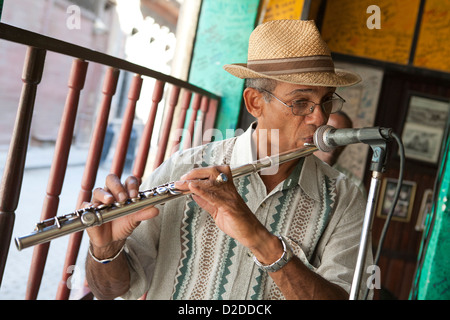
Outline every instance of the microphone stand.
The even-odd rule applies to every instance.
[[[362,229],[358,255],[353,280],[350,292],[349,300],[357,300],[360,288],[365,260],[367,254],[368,246],[371,235],[372,224],[380,187],[382,175],[385,169],[386,151],[386,141],[378,141],[379,142],[370,145],[373,151],[372,160],[370,169],[372,173],[370,188],[368,195],[366,209]]]

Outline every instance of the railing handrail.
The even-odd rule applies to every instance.
[[[133,63],[129,61],[122,59],[97,51],[80,46],[47,36],[0,22],[0,38],[5,40],[62,54],[83,60],[92,62],[131,72],[163,81],[192,91],[216,100],[220,100],[220,97],[208,91],[177,78]]]

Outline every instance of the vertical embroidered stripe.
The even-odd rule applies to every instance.
[[[317,217],[313,217],[315,221],[314,220],[313,227],[314,225],[313,233],[311,237],[310,250],[307,254],[307,257],[313,253],[314,249],[320,238],[320,237],[328,222],[329,216],[334,205],[336,190],[336,181],[325,176],[321,184],[321,197],[323,200]]]
[[[218,292],[218,297],[219,301],[224,299],[224,295],[227,291],[225,287],[228,283],[229,282],[227,278],[230,274],[230,269],[232,265],[232,261],[231,259],[234,255],[234,248],[236,247],[236,243],[234,239],[230,238],[229,239],[228,244],[226,252],[225,264],[224,265],[222,277],[218,277],[223,279],[222,280],[219,285],[217,292]]]
[[[284,221],[286,212],[287,212],[289,206],[291,195],[292,194],[291,189],[287,189],[289,190],[283,190],[281,191],[282,195],[278,198],[279,203],[275,208],[276,212],[272,217],[273,221],[270,225],[270,229],[269,231],[273,234],[279,234],[280,232],[280,222]]]
[[[263,293],[265,290],[265,285],[267,281],[267,273],[264,272],[258,268],[257,267],[257,272],[259,273],[255,280],[256,280],[256,285],[253,286],[252,289],[254,293],[251,297],[252,300],[259,300],[263,299]]]
[[[195,254],[195,246],[193,234],[194,234],[193,230],[196,224],[196,219],[200,211],[195,201],[191,200],[186,204],[185,218],[182,225],[181,234],[182,257],[180,260],[180,264],[179,269],[176,280],[173,297],[175,300],[179,299],[183,299],[187,286],[190,281],[191,273],[191,269],[192,258]]]

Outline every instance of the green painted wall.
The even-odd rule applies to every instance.
[[[446,146],[445,155],[438,178],[441,182],[437,201],[434,205],[434,220],[432,214],[428,218],[427,227],[424,232],[424,239],[429,238],[429,243],[425,247],[423,242],[421,255],[423,258],[423,264],[417,273],[413,293],[411,298],[421,300],[450,300],[450,152],[449,148],[450,144],[450,138],[448,138]]]
[[[203,0],[199,20],[189,77],[189,82],[212,92],[222,97],[216,121],[215,128],[221,131],[223,138],[226,138],[226,129],[236,129],[238,122],[242,99],[242,92],[244,85],[244,81],[233,76],[222,69],[223,65],[231,63],[245,63],[247,59],[248,39],[255,26],[258,12],[259,0]]]

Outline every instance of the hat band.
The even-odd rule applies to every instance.
[[[317,55],[319,56],[296,57],[292,58],[271,59],[257,60],[252,60],[248,61],[247,66],[250,70],[268,75],[279,75],[296,73],[317,72],[334,72],[334,64],[330,56]]]

